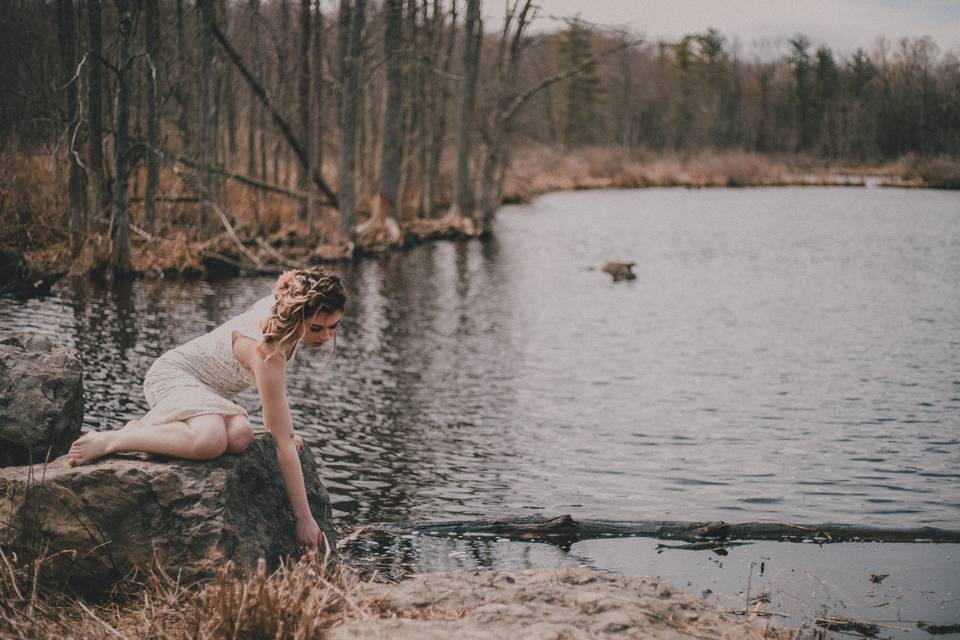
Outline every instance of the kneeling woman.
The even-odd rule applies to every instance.
[[[322,534],[309,509],[298,453],[300,442],[294,435],[291,416],[285,392],[285,368],[301,342],[315,348],[334,338],[347,299],[339,276],[318,268],[285,272],[276,283],[273,294],[256,301],[248,310],[211,331],[161,355],[149,369],[143,387],[150,410],[142,419],[131,421],[121,430],[87,433],[74,442],[67,456],[71,465],[87,464],[103,456],[120,452],[145,452],[196,460],[209,460],[226,453],[238,454],[248,447],[254,436],[245,410],[232,400],[237,393],[255,385],[262,403],[264,421],[275,442],[281,474],[297,521],[297,543],[316,547]]]

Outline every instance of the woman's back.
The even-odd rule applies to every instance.
[[[165,353],[158,361],[163,360],[167,364],[178,367],[223,396],[230,398],[255,384],[254,374],[237,360],[233,351],[233,335],[235,331],[258,342],[262,339],[260,322],[268,316],[274,300],[274,295],[268,295],[258,300],[244,312],[228,320],[210,332],[197,337]]]

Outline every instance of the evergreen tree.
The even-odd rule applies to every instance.
[[[586,144],[592,141],[592,137],[596,105],[600,97],[601,89],[601,80],[595,67],[591,66],[567,80],[567,89],[564,134],[564,142],[567,147]],[[569,21],[567,30],[563,34],[560,46],[560,52],[564,67],[575,67],[585,62],[592,54],[590,29],[579,17]]]

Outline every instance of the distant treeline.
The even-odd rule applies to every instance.
[[[466,234],[487,230],[500,200],[511,150],[526,144],[613,146],[671,151],[714,149],[800,153],[848,161],[876,161],[908,154],[960,155],[960,63],[955,52],[941,54],[930,38],[883,42],[843,57],[796,34],[777,55],[743,52],[717,31],[688,35],[675,42],[653,42],[571,18],[548,34],[528,32],[537,9],[527,0],[509,1],[505,22],[483,25],[480,0],[337,0],[0,0],[0,149],[19,154],[56,148],[69,181],[71,232],[77,242],[109,211],[111,235],[121,264],[131,198],[144,204],[138,223],[149,232],[157,222],[156,203],[194,202],[202,232],[219,227],[228,180],[297,200],[300,219],[314,230],[322,210],[336,211],[339,237],[372,246],[397,243],[403,220],[436,218],[444,210]],[[371,218],[358,226],[357,211],[365,207]]]
[[[678,42],[653,44],[617,54],[619,59],[603,68],[598,86],[603,94],[594,102],[601,118],[586,119],[575,140],[647,146],[656,149],[734,148],[758,152],[799,152],[848,161],[892,159],[908,153],[960,155],[960,62],[955,51],[943,56],[930,38],[901,39],[895,45],[881,39],[868,51],[861,48],[842,58],[827,46],[814,47],[803,34],[789,39],[780,58],[762,60],[742,55],[715,29],[705,33],[685,36]]]

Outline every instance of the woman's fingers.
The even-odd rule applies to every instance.
[[[295,438],[295,444],[297,451],[300,451],[302,447],[303,443],[302,437],[299,435],[295,435],[294,440]]]

